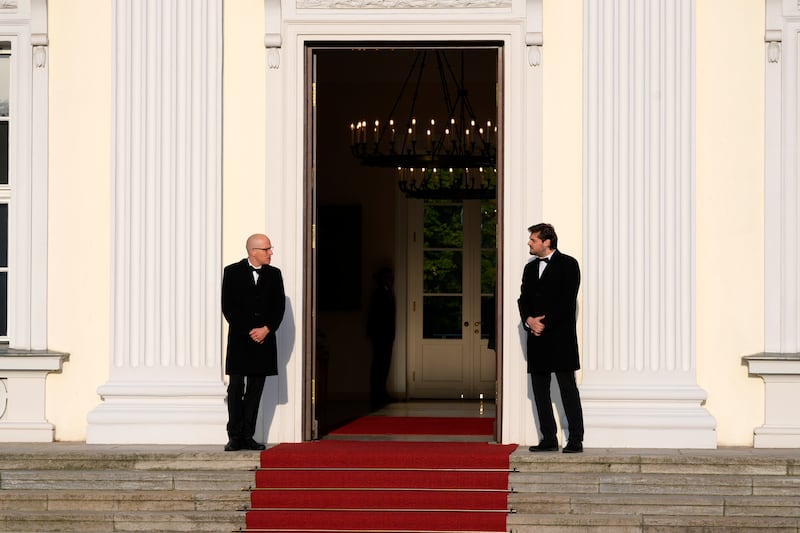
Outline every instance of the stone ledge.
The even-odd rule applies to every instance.
[[[55,371],[60,370],[63,362],[69,360],[69,353],[47,350],[30,350],[9,348],[7,344],[2,344],[0,347],[0,371],[17,370],[42,370]]]

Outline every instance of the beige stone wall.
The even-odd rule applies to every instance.
[[[748,377],[747,368],[741,364],[741,357],[762,351],[764,344],[764,63],[764,2],[749,0],[704,0],[697,3],[697,207],[696,267],[697,271],[697,346],[698,382],[708,393],[707,409],[717,418],[718,445],[752,445],[754,428],[763,424],[764,400],[763,385],[759,377]]]
[[[61,374],[50,375],[47,380],[47,419],[56,426],[56,440],[84,440],[86,433],[86,415],[100,400],[95,390],[108,379],[110,339],[110,302],[111,240],[110,236],[111,58],[111,2],[103,0],[49,0],[49,54],[50,95],[49,145],[48,298],[48,348],[71,354]]]
[[[708,394],[707,408],[716,419],[720,445],[751,445],[753,428],[763,423],[763,387],[758,378],[749,378],[740,358],[763,348],[763,101],[763,2],[751,0],[701,0],[697,8],[697,89],[696,290],[698,383]],[[56,425],[58,440],[85,439],[87,413],[101,401],[95,391],[108,377],[111,246],[110,237],[111,3],[103,0],[49,1],[50,62],[49,297],[49,348],[72,354],[62,373],[48,377],[47,418]],[[265,65],[263,0],[242,0],[224,3],[223,263],[242,258],[245,237],[256,230],[269,232],[264,211],[274,207],[262,178],[272,171],[265,146],[273,137],[265,120],[266,101],[277,88],[268,85]],[[543,218],[557,225],[564,249],[580,259],[582,247],[582,127],[582,0],[545,0],[543,65],[544,95]],[[280,265],[281,243],[276,242],[275,264]],[[740,256],[755,256],[753,261],[737,261]],[[283,53],[282,62],[294,60]]]

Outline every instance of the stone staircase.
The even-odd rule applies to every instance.
[[[244,508],[249,505],[249,491],[243,490],[251,486],[259,455],[255,452],[225,453],[220,446],[149,446],[106,446],[64,443],[45,444],[0,444],[0,531],[29,532],[197,532],[212,531],[217,533],[238,530],[245,525]]]
[[[697,532],[800,532],[800,450],[757,450],[749,448],[709,450],[587,450],[584,454],[568,455],[560,453],[529,454],[526,447],[520,447],[511,457],[509,508],[514,512],[508,516],[507,529],[513,533],[581,532],[646,533]]]
[[[507,530],[513,533],[587,532],[644,533],[800,532],[800,450],[757,450],[749,448],[706,450],[586,450],[584,454],[529,453],[524,445],[512,454]],[[219,446],[103,446],[78,443],[0,444],[0,532],[149,532],[210,531],[222,533],[245,529],[245,510],[250,502],[249,491],[259,457],[257,452],[224,453]]]

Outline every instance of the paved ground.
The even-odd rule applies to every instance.
[[[222,445],[147,445],[87,444],[83,442],[54,442],[52,443],[0,443],[0,455],[17,454],[43,455],[52,454],[84,454],[88,453],[105,454],[168,454],[185,453],[189,454],[224,453]],[[795,460],[800,461],[800,448],[780,449],[772,449],[744,447],[722,447],[715,449],[686,449],[586,448],[582,457],[603,457],[656,456],[674,455],[679,456],[705,457],[756,458],[762,460],[770,458]],[[532,455],[525,446],[520,446],[514,455]],[[258,452],[242,451],[226,453],[232,456],[239,454],[254,454]],[[535,454],[545,457],[551,454]]]

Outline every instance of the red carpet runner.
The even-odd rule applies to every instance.
[[[333,532],[338,531],[433,532],[440,531],[506,532],[507,499],[509,456],[517,445],[458,442],[376,442],[331,440],[296,444],[281,444],[261,453],[261,467],[256,473],[256,487],[251,494],[251,509],[246,515],[247,531]]]
[[[386,416],[363,416],[331,432],[332,435],[377,435],[388,434],[411,435],[479,435],[490,437],[494,434],[494,418],[466,417],[408,417]]]

